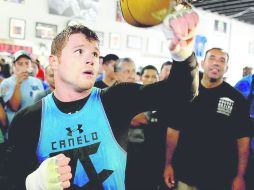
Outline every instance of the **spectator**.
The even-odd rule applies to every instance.
[[[228,71],[228,62],[229,56],[225,51],[219,48],[213,48],[207,51],[202,66],[204,71],[199,90],[199,94],[188,107],[182,107],[184,119],[181,117],[177,118],[182,124],[176,127],[171,125],[167,132],[167,156],[164,174],[165,183],[171,188],[175,185],[175,179],[178,180],[175,190],[195,189],[202,190],[229,190],[234,189],[245,190],[245,184],[244,175],[248,160],[249,150],[250,122],[248,112],[248,106],[247,102],[242,95],[238,92],[230,85],[223,80],[223,75]],[[175,154],[173,154],[175,148]]]
[[[243,72],[242,77],[249,76],[247,75],[252,75],[252,70],[253,68],[249,66],[245,66],[243,69]]]
[[[47,90],[43,90],[37,93],[34,99],[34,102],[36,102],[40,100],[44,97],[51,93],[55,89],[54,78],[54,74],[53,70],[52,70],[50,65],[48,65],[45,69],[45,78],[47,83],[49,87]]]
[[[105,57],[101,56],[99,58],[99,69],[98,74],[96,80],[97,81],[101,81],[104,77],[104,73],[102,65],[103,61],[103,58]]]
[[[5,59],[1,58],[0,59],[0,75],[3,79],[6,78],[10,77],[11,73],[10,72],[10,65],[7,63],[6,63]]]
[[[136,68],[135,64],[133,60],[129,58],[122,58],[118,60],[117,64],[114,65],[114,70],[116,74],[116,77],[117,83],[135,83],[136,81]]]
[[[161,180],[164,163],[163,160],[164,156],[162,148],[166,141],[161,138],[164,136],[165,140],[165,135],[160,136],[160,133],[163,132],[162,128],[159,128],[158,124],[157,111],[147,111],[149,112],[144,112],[137,115],[132,119],[131,124],[129,131],[128,138],[128,154],[127,158],[126,179],[126,183],[127,189],[135,190],[146,189],[158,189]],[[149,65],[144,67],[141,71],[141,82],[145,85],[152,84],[159,81],[159,75],[157,69],[153,65]],[[148,169],[153,172],[147,172],[147,168],[150,168]]]
[[[236,83],[235,88],[240,91],[248,102],[250,117],[252,121],[252,129],[254,129],[254,95],[253,97],[254,89],[254,75],[252,74],[251,76],[251,74],[244,77],[239,81]],[[254,180],[253,182],[254,174],[254,141],[253,136],[254,138],[254,133],[252,133],[251,145],[250,149],[250,153],[248,165],[246,173],[246,188],[247,190],[251,190],[254,189]]]
[[[167,79],[167,78],[170,74],[170,71],[172,66],[172,62],[168,61],[164,63],[163,63],[161,67],[160,76],[159,74],[160,81]]]
[[[113,54],[108,54],[103,58],[102,67],[104,71],[105,75],[103,79],[100,81],[96,81],[94,86],[102,89],[113,85],[116,81],[116,78],[114,70],[114,66],[119,58],[117,55]]]
[[[38,71],[36,75],[37,78],[41,79],[41,81],[44,81],[45,77],[44,70],[40,63],[41,62],[37,59],[34,61],[38,68]]]
[[[14,54],[14,61],[13,65],[14,69],[14,74],[10,77],[6,79],[3,80],[0,86],[4,103],[6,104],[5,108],[9,124],[10,123],[11,123],[15,113],[22,108],[32,104],[35,95],[39,90],[43,90],[42,82],[40,80],[29,75],[31,68],[31,59],[30,55],[26,52],[22,50],[23,51],[19,51]]]

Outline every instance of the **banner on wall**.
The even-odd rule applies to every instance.
[[[0,52],[7,52],[12,54],[16,52],[16,51],[23,50],[27,51],[28,53],[32,54],[32,47],[25,46],[19,45],[9,44],[0,42]]]

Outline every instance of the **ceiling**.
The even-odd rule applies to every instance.
[[[192,5],[193,5],[197,8],[201,8],[201,9],[217,13],[221,15],[229,16],[236,19],[250,24],[254,24],[254,0],[193,0]]]

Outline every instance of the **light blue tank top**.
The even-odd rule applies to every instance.
[[[100,97],[100,89],[96,88],[93,88],[90,96],[84,107],[78,112],[71,114],[65,114],[58,109],[53,99],[52,94],[50,94],[43,99],[41,127],[40,136],[37,151],[37,155],[39,162],[41,162],[48,158],[61,152],[72,159],[71,160],[70,165],[72,169],[73,178],[72,185],[76,189],[87,189],[124,190],[125,188],[124,182],[125,178],[126,157],[126,153],[117,142],[114,136],[104,110]]]

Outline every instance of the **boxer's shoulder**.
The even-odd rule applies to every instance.
[[[16,113],[15,117],[18,118],[16,117],[21,118],[19,117],[24,118],[31,118],[31,121],[41,116],[42,108],[42,101],[39,101],[35,103],[23,109],[22,109]]]

